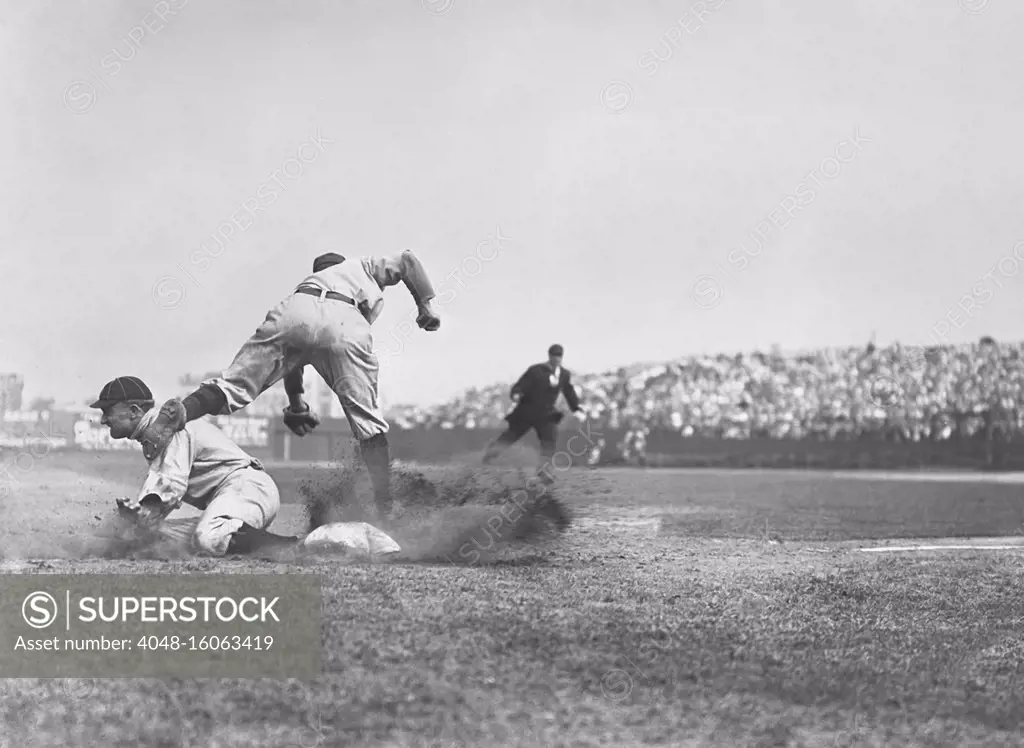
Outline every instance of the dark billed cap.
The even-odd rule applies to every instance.
[[[319,256],[314,260],[313,267],[313,272],[317,273],[327,268],[344,262],[346,258],[339,254],[331,252],[333,253],[326,253]]]
[[[563,347],[559,344],[553,344],[548,350],[548,356],[563,356],[564,352]]]
[[[103,387],[97,400],[89,407],[102,409],[119,402],[153,401],[152,393],[146,384],[136,376],[123,376],[110,381]]]

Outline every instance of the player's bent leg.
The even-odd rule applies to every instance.
[[[205,514],[198,524],[193,534],[192,541],[193,547],[198,554],[218,557],[226,555],[233,536],[246,525],[245,521],[239,518],[225,515],[205,517]]]
[[[375,399],[354,397],[351,391],[341,400],[351,431],[358,441],[360,454],[370,476],[373,488],[376,507],[381,518],[389,517],[393,509],[393,502],[390,481],[390,450],[387,434],[389,427],[375,403]]]
[[[227,415],[243,409],[253,402],[258,396],[282,380],[289,371],[308,362],[308,352],[300,339],[291,340],[290,331],[281,331],[278,326],[289,321],[275,318],[272,314],[242,346],[221,376],[202,383],[220,392],[202,395],[198,390],[192,394],[196,415]]]
[[[199,554],[217,557],[228,555],[244,555],[262,551],[274,550],[297,546],[300,542],[300,537],[278,535],[248,524],[237,518],[221,516],[212,518],[197,528],[193,536],[193,546]]]
[[[298,543],[298,538],[277,535],[266,531],[277,516],[280,505],[279,494],[275,483],[264,471],[250,468],[233,473],[221,486],[200,517],[193,534],[193,544],[197,551],[207,555],[222,556],[228,553],[246,553],[265,548],[273,548]]]
[[[312,354],[311,363],[316,370],[331,387],[342,406],[352,432],[359,443],[360,454],[370,475],[378,514],[383,518],[390,517],[393,507],[390,479],[390,450],[387,436],[389,425],[383,416],[378,397],[378,380],[379,364],[373,351],[369,325],[355,308],[340,304],[329,309],[338,324],[324,329],[337,331],[327,344]]]
[[[193,421],[206,415],[217,414],[224,410],[227,403],[227,398],[223,389],[211,383],[203,383],[200,387],[187,396],[181,401],[184,408],[186,421]]]
[[[155,419],[148,425],[141,438],[147,459],[163,450],[174,434],[183,429],[188,422],[206,415],[229,414],[246,407],[258,396],[282,379],[289,370],[302,361],[304,350],[293,341],[289,342],[288,327],[296,324],[290,318],[287,302],[271,310],[253,335],[243,344],[222,376],[204,383],[183,400],[173,398],[164,403]]]
[[[376,507],[382,518],[388,518],[393,510],[393,502],[390,481],[390,451],[386,433],[379,433],[368,438],[359,441],[360,453],[369,473],[373,487]]]

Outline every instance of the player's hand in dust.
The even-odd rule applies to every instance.
[[[125,497],[119,497],[115,499],[118,515],[121,519],[135,523],[136,517],[137,517],[138,509],[129,507],[130,498]]]
[[[142,527],[148,530],[154,530],[161,522],[165,515],[164,506],[159,497],[154,494],[150,494],[145,497],[140,504],[137,514],[137,524]]]
[[[115,500],[119,517],[130,526],[145,531],[154,531],[163,519],[165,514],[163,505],[158,496],[148,495],[135,507],[131,506],[131,499],[125,498],[119,498]]]

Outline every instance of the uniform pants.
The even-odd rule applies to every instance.
[[[232,537],[244,524],[260,530],[267,530],[277,516],[280,506],[279,490],[272,478],[265,472],[252,468],[245,468],[229,475],[217,490],[198,518],[165,521],[159,529],[160,534],[167,540],[189,542],[198,553],[213,556],[224,556]]]
[[[230,414],[247,406],[260,394],[270,388],[297,366],[311,365],[337,395],[353,433],[361,441],[390,430],[382,414],[378,398],[378,361],[373,351],[370,325],[357,308],[345,302],[310,295],[293,293],[268,313],[265,320],[239,350],[231,364],[221,377],[207,382],[216,386],[225,394],[226,402],[221,414]]]

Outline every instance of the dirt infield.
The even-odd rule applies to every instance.
[[[829,471],[612,468],[568,473],[571,491],[593,499],[616,486],[642,485],[644,492],[669,499],[669,511],[656,510],[644,495],[613,508],[617,516],[589,517],[586,506],[577,514],[579,522],[644,522],[659,514],[658,531],[679,532],[690,537],[768,537],[774,533],[789,541],[855,543],[856,547],[884,545],[917,545],[916,538],[1024,537],[1024,512],[1015,487],[1023,478],[1018,474],[936,473],[865,471]],[[5,559],[46,558],[76,559],[96,555],[112,532],[113,498],[135,493],[145,474],[145,464],[138,454],[64,452],[36,461],[28,472],[8,472],[16,477],[0,495],[4,522],[0,524],[0,556]],[[434,499],[421,507],[422,497],[406,502],[409,510],[387,528],[414,550],[415,559],[456,554],[509,498],[508,487],[522,485],[527,474],[512,467],[501,473],[472,478],[474,469],[468,461],[456,466],[399,465],[399,472],[421,475],[461,494]],[[336,463],[315,466],[282,462],[267,467],[281,488],[282,508],[272,529],[285,535],[305,532],[304,495],[335,480]],[[349,505],[343,519],[372,521],[364,479],[357,506]],[[173,517],[198,516],[198,511],[184,505]]]
[[[238,748],[255,745],[462,747],[482,745],[907,746],[1014,745],[1024,744],[1024,657],[1019,636],[1024,554],[1012,551],[862,553],[860,548],[953,544],[1010,545],[1024,533],[1024,506],[1016,486],[990,482],[880,481],[809,474],[656,471],[573,471],[559,476],[559,494],[570,503],[576,521],[566,534],[540,548],[523,547],[458,563],[413,561],[375,565],[312,559],[270,568],[324,574],[324,674],[314,681],[156,680],[0,680],[0,717],[7,740],[28,747],[103,745]],[[144,466],[119,457],[106,461],[41,461],[3,502],[4,571],[22,573],[247,573],[268,568],[265,562],[190,558],[109,560],[88,553],[116,494],[134,491]],[[325,473],[294,465],[270,469],[286,497],[281,526],[302,529],[301,485]],[[427,480],[458,482],[459,467],[422,468]],[[486,532],[468,539],[471,551],[492,542]],[[494,519],[502,504],[478,503]],[[425,514],[409,511],[410,527]],[[512,468],[498,473],[515,482]]]
[[[534,545],[553,534],[554,527],[535,519],[528,510],[533,503],[533,489],[527,490],[527,475],[518,471],[476,472],[468,468],[438,470],[396,464],[393,483],[399,515],[388,521],[379,520],[371,509],[369,480],[361,472],[355,479],[333,462],[328,469],[309,469],[291,464],[268,468],[281,487],[282,507],[271,529],[279,534],[302,535],[308,530],[308,516],[304,503],[312,496],[339,501],[329,517],[333,521],[369,521],[387,530],[404,548],[399,561],[445,560],[457,564],[465,557],[495,556],[528,543]],[[109,558],[116,554],[114,498],[136,493],[146,470],[138,454],[116,454],[101,463],[91,455],[63,453],[41,462],[5,496],[2,506],[4,521],[0,527],[0,560]],[[187,544],[167,541],[132,557],[180,558],[189,555]],[[185,504],[171,515],[169,536],[176,538],[201,512]],[[427,480],[422,468],[432,475]]]

